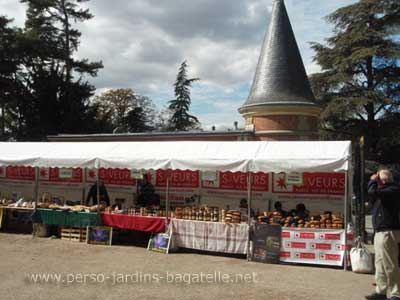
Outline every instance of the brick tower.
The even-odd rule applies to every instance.
[[[318,124],[318,117],[321,111],[320,107],[315,102],[315,98],[311,90],[304,66],[283,0],[275,0],[273,7],[272,16],[268,31],[264,40],[252,87],[248,99],[239,109],[246,122],[246,128],[254,129],[256,140],[318,140],[317,128]]]

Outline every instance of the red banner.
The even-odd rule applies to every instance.
[[[35,179],[35,169],[31,167],[17,166],[7,166],[6,171],[6,177],[7,179],[20,180],[34,181]]]
[[[304,242],[288,242],[287,245],[288,248],[294,248],[305,249],[307,244]]]
[[[237,190],[244,191],[248,189],[247,183],[248,177],[247,173],[239,172],[231,172],[219,172],[219,179],[217,185],[209,184],[207,182],[203,183],[203,187],[208,188],[220,189],[227,190]],[[269,175],[266,173],[259,172],[257,173],[253,173],[253,180],[252,189],[253,191],[266,192],[269,190]]]
[[[322,252],[321,256],[321,260],[322,259],[329,261],[341,261],[342,259],[341,255],[337,254],[323,254]]]
[[[341,235],[339,234],[331,234],[327,233],[324,235],[321,234],[321,239],[323,235],[324,239],[329,240],[339,240],[341,239]]]
[[[275,174],[274,172],[273,177],[273,193],[285,193],[308,194],[318,194],[345,195],[345,173],[303,173],[303,185],[300,186],[296,185],[287,185],[285,179],[285,173]]]
[[[81,183],[83,180],[83,170],[80,168],[69,169],[71,177],[68,177],[70,176],[64,177],[60,176],[60,169],[58,168],[41,168],[39,171],[39,179],[42,181],[56,182],[63,183]]]
[[[199,188],[199,171],[181,170],[174,170],[170,172],[170,187],[191,188]],[[156,187],[166,187],[167,170],[156,170],[156,178],[155,183]]]
[[[324,243],[313,243],[311,245],[310,243],[310,247],[313,249],[322,250],[331,250],[332,248],[332,244]],[[340,248],[339,250],[341,250]]]
[[[300,234],[299,238],[304,239],[315,239],[315,234],[311,232],[300,232]]]
[[[298,252],[300,253],[295,253],[295,257],[301,259],[315,259],[316,257],[315,253],[310,253]]]
[[[131,171],[128,169],[115,169],[107,168],[109,169],[101,168],[99,170],[99,174],[100,180],[102,180],[106,186],[107,184],[118,185],[122,185],[135,186],[136,184],[136,180],[131,178]],[[90,168],[87,172],[87,181],[90,182],[95,182],[97,177],[96,170]]]

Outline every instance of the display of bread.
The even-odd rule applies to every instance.
[[[304,218],[299,217],[294,215],[284,216],[277,212],[264,212],[262,215],[258,216],[257,221],[263,224],[268,224],[281,225],[282,227],[301,228],[326,229],[344,229],[344,221],[343,217],[337,214],[333,214],[327,213],[324,214],[312,213],[308,216]]]
[[[23,198],[20,199],[16,201],[10,199],[2,198],[4,199],[0,199],[0,206],[10,207],[17,208],[32,209],[35,207],[35,203],[32,201],[26,200]]]

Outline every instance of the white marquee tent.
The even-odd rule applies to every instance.
[[[280,142],[186,142],[66,142],[62,143],[36,142],[0,142],[0,166],[10,166],[10,165],[35,167],[37,171],[39,167],[88,168],[125,168],[139,170],[173,169],[206,171],[259,172],[341,172],[346,174],[346,187],[344,209],[346,223],[348,216],[348,182],[349,174],[352,174],[351,153],[351,141],[314,141]],[[249,215],[251,206],[251,183],[248,187]],[[167,210],[169,205],[167,195]],[[168,196],[168,180],[167,182],[167,194]]]
[[[351,143],[346,141],[309,142],[69,142],[59,143],[37,142],[6,142],[0,143],[0,165],[13,165],[39,167],[54,167],[113,168],[144,169],[175,169],[209,171],[256,172],[260,171],[277,172],[352,172],[351,157]]]

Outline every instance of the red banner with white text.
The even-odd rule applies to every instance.
[[[100,179],[104,182],[105,185],[109,185],[132,186],[136,186],[136,179],[132,178],[132,174],[131,170],[127,169],[123,169],[99,168],[99,175]],[[94,169],[87,169],[86,177],[87,183],[92,183],[96,182],[97,178],[97,171]]]
[[[30,181],[34,181],[35,179],[35,170],[33,167],[17,166],[9,166],[5,167],[1,167],[0,170],[0,177],[7,179],[14,180]]]
[[[39,171],[39,180],[42,181],[57,183],[82,183],[83,181],[83,170],[80,168],[69,169],[59,168],[40,168]]]
[[[278,174],[274,173],[273,178],[272,193],[284,193],[307,194],[314,194],[345,195],[345,173],[303,173],[303,185],[290,185],[285,182],[285,173],[280,173]]]

